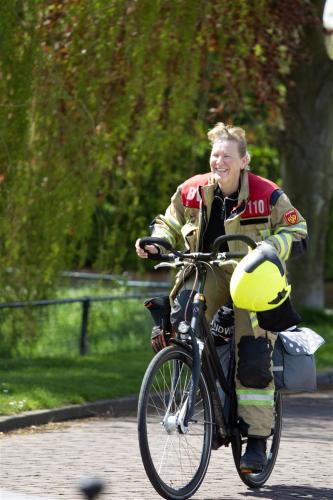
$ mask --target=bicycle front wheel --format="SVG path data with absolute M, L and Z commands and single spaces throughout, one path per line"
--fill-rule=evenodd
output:
M 141 388 L 138 407 L 138 429 L 140 450 L 142 459 L 148 478 L 157 492 L 163 497 L 168 499 L 183 500 L 191 497 L 199 487 L 204 478 L 210 459 L 212 440 L 212 409 L 210 396 L 204 374 L 201 371 L 196 398 L 195 409 L 187 429 L 181 428 L 179 418 L 187 402 L 191 382 L 192 364 L 192 358 L 191 353 L 179 346 L 172 346 L 164 349 L 154 357 L 147 369 Z

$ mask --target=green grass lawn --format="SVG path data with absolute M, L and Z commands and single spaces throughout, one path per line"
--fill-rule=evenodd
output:
M 44 358 L 0 360 L 0 415 L 8 415 L 30 410 L 51 408 L 101 399 L 118 397 L 128 395 L 138 394 L 143 375 L 148 364 L 153 355 L 151 348 L 129 352 L 121 352 L 103 356 L 89 356 L 70 358 Z
M 0 415 L 8 415 L 30 410 L 51 408 L 108 398 L 138 394 L 143 374 L 153 353 L 149 345 L 149 336 L 151 328 L 151 320 L 139 301 L 128 301 L 110 305 L 97 304 L 92 312 L 89 334 L 90 354 L 86 356 L 78 356 L 77 333 L 80 316 L 80 311 L 73 311 L 73 318 L 59 311 L 60 318 L 45 316 L 40 322 L 43 326 L 35 347 L 31 353 L 23 355 L 24 349 L 20 349 L 21 355 L 10 358 L 4 356 L 0 357 Z M 310 327 L 325 338 L 326 344 L 319 348 L 316 354 L 317 370 L 333 368 L 333 314 L 316 311 L 306 310 L 301 312 L 303 319 L 302 325 Z M 53 321 L 58 327 L 54 329 L 50 328 Z

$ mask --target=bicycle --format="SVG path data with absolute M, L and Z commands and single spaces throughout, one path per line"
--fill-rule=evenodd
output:
M 267 464 L 261 473 L 243 474 L 239 468 L 242 447 L 246 445 L 247 439 L 242 437 L 237 424 L 237 400 L 234 383 L 235 365 L 235 342 L 231 347 L 231 361 L 227 376 L 223 372 L 212 335 L 204 314 L 205 306 L 204 289 L 207 263 L 211 266 L 220 266 L 238 262 L 232 259 L 243 257 L 247 253 L 237 252 L 219 252 L 220 245 L 228 241 L 237 240 L 244 242 L 253 249 L 257 245 L 252 239 L 244 235 L 225 235 L 216 239 L 211 253 L 186 253 L 177 251 L 167 242 L 159 238 L 142 238 L 140 242 L 142 249 L 145 245 L 154 244 L 161 245 L 171 253 L 154 255 L 153 260 L 168 261 L 168 264 L 159 263 L 157 267 L 168 265 L 183 268 L 191 264 L 198 272 L 198 286 L 193 302 L 193 313 L 190 321 L 184 321 L 179 324 L 176 338 L 171 339 L 171 344 L 157 353 L 148 366 L 141 387 L 138 405 L 138 432 L 140 451 L 146 473 L 155 490 L 164 498 L 174 500 L 184 500 L 190 498 L 199 488 L 205 476 L 210 460 L 211 450 L 231 445 L 235 466 L 242 481 L 251 488 L 258 488 L 267 481 L 273 469 L 278 451 L 282 425 L 282 402 L 281 393 L 276 391 L 274 401 L 274 416 L 271 435 L 267 441 Z

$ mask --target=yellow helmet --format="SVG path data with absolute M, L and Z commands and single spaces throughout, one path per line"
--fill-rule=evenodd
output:
M 264 244 L 258 246 L 241 260 L 235 269 L 231 278 L 230 285 L 230 290 L 231 296 L 236 307 L 253 311 L 265 311 L 277 308 L 289 297 L 291 291 L 291 287 L 287 282 L 285 270 L 278 256 L 272 247 L 268 244 Z

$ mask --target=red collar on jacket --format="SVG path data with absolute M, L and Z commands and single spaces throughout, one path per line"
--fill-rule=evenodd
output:
M 241 176 L 241 185 L 239 201 L 239 205 L 246 200 L 246 205 L 245 209 L 242 213 L 242 218 L 246 218 L 262 216 L 267 216 L 270 212 L 270 199 L 273 192 L 279 188 L 274 182 L 249 172 L 245 171 Z M 200 208 L 201 198 L 199 188 L 213 183 L 211 173 L 196 175 L 185 181 L 182 186 L 181 193 L 182 202 L 183 206 L 191 208 Z

